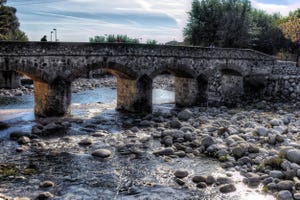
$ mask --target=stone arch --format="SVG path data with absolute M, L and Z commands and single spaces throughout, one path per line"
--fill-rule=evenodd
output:
M 85 65 L 85 66 L 80 68 L 75 71 L 68 77 L 66 78 L 71 81 L 81 76 L 89 71 L 100 69 L 102 69 L 110 73 L 118 78 L 129 79 L 133 80 L 137 78 L 139 76 L 138 75 L 135 71 L 124 65 L 120 64 L 116 62 L 105 62 L 103 61 L 99 62 L 95 62 L 91 64 Z
M 246 71 L 242 69 L 243 68 L 239 66 L 234 64 L 221 64 L 216 67 L 217 70 L 223 74 L 235 75 L 240 76 L 246 76 L 247 74 L 247 72 Z
M 163 66 L 159 66 L 158 69 L 150 73 L 149 77 L 152 79 L 158 75 L 164 72 L 168 72 L 177 77 L 194 78 L 195 74 L 195 72 L 190 68 L 184 65 L 173 65 L 175 66 L 169 65 L 165 65 Z
M 203 75 L 205 74 L 200 74 L 197 78 L 198 92 L 197 99 L 198 105 L 202 106 L 206 106 L 208 101 L 208 80 L 207 76 Z
M 221 65 L 217 67 L 217 68 L 221 75 L 220 79 L 221 93 L 221 101 L 225 103 L 225 105 L 229 106 L 233 106 L 237 104 L 236 103 L 240 101 L 242 96 L 244 95 L 244 77 L 245 77 L 247 73 L 240 67 L 236 65 Z
M 35 64 L 26 61 L 20 62 L 19 58 L 4 58 L 4 67 L 3 65 L 4 70 L 17 72 L 18 73 L 23 74 L 29 77 L 33 80 L 35 80 L 42 81 L 46 83 L 51 82 L 54 78 L 52 75 L 45 70 L 39 68 L 35 66 L 33 65 Z

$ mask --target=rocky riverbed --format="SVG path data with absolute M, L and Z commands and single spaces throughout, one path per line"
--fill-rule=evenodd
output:
M 33 121 L 32 132 L 13 131 L 8 138 L 2 138 L 0 152 L 0 196 L 21 197 L 32 199 L 162 199 L 273 199 L 270 194 L 279 199 L 300 199 L 300 146 L 299 142 L 300 122 L 299 118 L 300 114 L 298 105 L 282 104 L 273 104 L 262 101 L 252 105 L 245 104 L 239 108 L 230 109 L 225 107 L 216 108 L 196 107 L 182 110 L 169 107 L 165 109 L 158 108 L 151 114 L 144 116 L 117 113 L 113 110 L 114 104 L 108 105 L 90 105 L 82 110 L 92 109 L 79 117 L 42 119 Z M 1 123 L 0 129 L 4 130 L 14 125 L 8 121 Z
M 72 83 L 72 92 L 75 93 L 79 92 L 83 90 L 96 89 L 94 88 L 105 87 L 116 88 L 117 79 L 111 75 L 107 75 L 103 77 L 98 79 L 93 79 L 81 78 L 77 79 L 73 82 Z M 29 85 L 23 86 L 22 84 L 19 88 L 13 89 L 0 89 L 0 96 L 9 97 L 16 96 L 29 95 L 33 94 L 33 85 Z M 170 75 L 161 75 L 156 77 L 153 81 L 153 88 L 157 88 L 169 90 L 173 91 L 174 89 L 174 77 Z

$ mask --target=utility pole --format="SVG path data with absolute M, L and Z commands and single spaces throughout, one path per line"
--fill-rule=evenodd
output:
M 55 34 L 55 40 L 53 41 L 57 42 L 57 29 L 55 27 L 53 30 Z
M 50 38 L 51 43 L 52 41 L 52 37 L 53 31 L 49 32 L 51 33 Z

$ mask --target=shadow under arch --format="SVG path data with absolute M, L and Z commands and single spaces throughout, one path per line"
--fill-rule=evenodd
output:
M 200 106 L 206 106 L 208 102 L 208 80 L 207 76 L 203 75 L 205 74 L 200 74 L 197 78 L 198 91 L 197 98 L 197 104 Z
M 83 74 L 87 74 L 90 71 L 101 69 L 106 71 L 117 77 L 117 78 L 128 79 L 134 80 L 138 78 L 138 74 L 133 70 L 126 66 L 115 62 L 94 62 L 96 63 L 89 64 L 76 70 L 68 77 L 66 78 L 71 82 L 77 78 L 81 77 Z
M 219 65 L 215 68 L 223 74 L 239 76 L 245 76 L 247 75 L 247 71 L 246 73 L 243 69 L 242 70 L 240 66 L 233 64 L 221 64 L 223 65 Z
M 154 79 L 156 76 L 165 72 L 167 72 L 175 76 L 176 77 L 193 78 L 194 78 L 195 74 L 195 72 L 191 69 L 184 65 L 175 65 L 173 66 L 167 65 L 159 67 L 157 70 L 156 70 L 151 73 L 150 73 L 149 77 L 152 79 Z

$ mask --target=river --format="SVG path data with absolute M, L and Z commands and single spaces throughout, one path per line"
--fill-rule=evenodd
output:
M 41 180 L 51 179 L 56 185 L 51 189 L 46 190 L 55 195 L 57 199 L 170 199 L 249 199 L 273 199 L 272 196 L 263 194 L 254 189 L 249 188 L 242 183 L 242 178 L 236 170 L 228 172 L 221 168 L 220 163 L 213 159 L 205 157 L 195 157 L 175 158 L 166 162 L 164 158 L 157 157 L 146 151 L 141 158 L 117 156 L 105 161 L 94 159 L 90 156 L 90 148 L 81 149 L 76 146 L 79 140 L 85 137 L 81 132 L 79 136 L 76 131 L 80 130 L 80 126 L 74 128 L 75 134 L 70 134 L 62 138 L 53 136 L 42 141 L 47 144 L 47 153 L 36 152 L 17 154 L 12 151 L 19 145 L 8 139 L 10 133 L 16 131 L 30 132 L 35 122 L 33 111 L 33 96 L 20 96 L 20 97 L 0 98 L 0 121 L 5 121 L 11 127 L 0 132 L 0 138 L 4 146 L 0 151 L 0 164 L 10 163 L 16 166 L 21 175 L 8 177 L 0 176 L 0 192 L 10 196 L 27 196 L 33 199 L 44 190 L 38 187 Z M 117 145 L 118 140 L 125 140 L 122 135 L 124 131 L 117 121 L 121 118 L 130 121 L 130 117 L 123 115 L 114 110 L 116 99 L 116 90 L 109 88 L 97 88 L 76 93 L 72 95 L 72 118 L 79 118 L 85 121 L 94 120 L 109 122 L 97 125 L 97 131 L 116 135 L 111 137 L 106 136 L 105 144 L 94 138 L 95 146 L 106 146 L 110 142 L 112 146 Z M 171 171 L 179 167 L 185 169 L 194 174 L 221 176 L 230 173 L 237 188 L 235 192 L 228 194 L 221 194 L 216 187 L 208 187 L 204 189 L 197 189 L 189 179 L 184 187 L 178 185 L 174 182 Z M 154 88 L 153 92 L 154 114 L 159 114 L 170 111 L 174 106 L 174 92 Z M 25 165 L 35 169 L 39 172 L 28 175 L 20 173 Z M 148 145 L 153 149 L 160 146 L 159 142 L 152 142 Z

